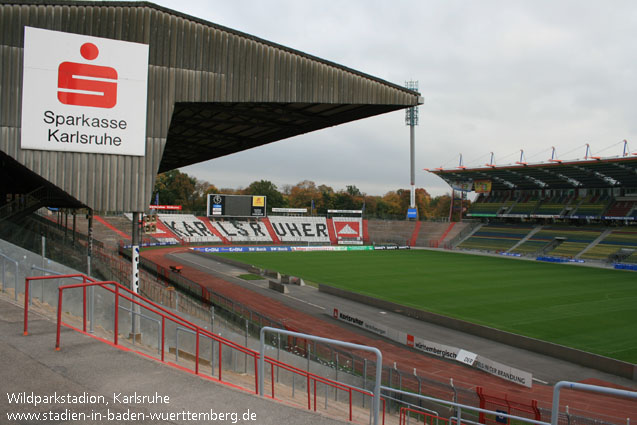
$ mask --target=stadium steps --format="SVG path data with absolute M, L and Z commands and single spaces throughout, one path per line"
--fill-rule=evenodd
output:
M 527 241 L 543 228 L 543 226 L 538 226 L 534 228 L 528 233 L 528 234 L 514 245 L 508 250 L 505 252 L 511 252 L 519 246 Z
M 455 226 L 457 223 L 452 221 L 445 231 L 438 240 L 438 244 L 440 244 L 449 234 Z
M 119 236 L 129 240 L 133 238 L 129 234 L 124 232 L 120 230 L 115 226 L 111 224 L 103 218 L 97 215 L 94 215 L 94 219 L 98 222 L 105 226 L 112 231 L 118 234 Z M 132 224 L 130 227 L 132 228 Z
M 439 243 L 446 246 L 453 247 L 453 241 L 462 235 L 468 232 L 471 232 L 475 224 L 468 222 L 457 222 L 455 226 L 450 230 L 444 238 L 439 238 Z
M 363 240 L 365 244 L 366 244 L 370 243 L 368 227 L 368 220 L 366 219 L 364 219 L 362 225 L 363 223 Z
M 329 218 L 326 219 L 329 238 L 332 245 L 337 245 L 338 243 L 338 239 L 335 231 L 333 219 Z
M 575 258 L 579 258 L 589 250 L 596 246 L 596 245 L 604 239 L 611 233 L 612 233 L 612 229 L 606 229 L 606 230 L 586 247 L 579 253 L 575 256 Z
M 551 251 L 555 250 L 557 248 L 566 241 L 566 238 L 560 236 L 556 236 L 549 242 L 543 247 L 540 250 L 539 254 L 541 255 L 545 255 Z
M 388 220 L 370 220 L 368 223 L 368 230 L 370 241 L 379 244 L 393 243 L 402 245 L 408 243 L 414 229 L 415 223 L 410 221 Z
M 448 227 L 448 223 L 437 222 L 433 222 L 423 221 L 421 227 L 416 244 L 418 246 L 430 246 L 434 241 L 438 241 L 444 232 Z
M 262 223 L 264 224 L 274 244 L 281 244 L 281 242 L 272 225 L 269 219 L 270 218 L 265 217 L 261 219 Z
M 212 233 L 221 239 L 221 240 L 224 245 L 228 245 L 232 244 L 230 240 L 229 240 L 217 230 L 217 228 L 213 225 L 211 220 L 207 217 L 198 217 L 206 226 L 209 230 Z
M 409 246 L 415 246 L 422 223 L 421 221 L 417 221 L 415 224 L 413 232 L 409 241 Z
M 184 241 L 182 240 L 171 230 L 162 222 L 158 219 L 156 224 L 157 232 L 152 236 L 156 239 L 162 241 L 173 239 L 180 244 L 184 244 Z
M 449 240 L 450 243 L 452 247 L 452 249 L 456 248 L 466 240 L 470 238 L 484 226 L 484 223 L 480 223 L 477 225 L 465 234 L 461 233 L 457 235 L 453 238 Z

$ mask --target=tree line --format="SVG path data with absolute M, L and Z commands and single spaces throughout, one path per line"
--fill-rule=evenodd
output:
M 354 185 L 348 185 L 343 189 L 338 190 L 323 184 L 319 185 L 309 180 L 304 180 L 294 185 L 284 185 L 280 188 L 268 180 L 255 181 L 245 188 L 237 189 L 219 188 L 209 182 L 200 180 L 178 170 L 173 170 L 159 174 L 155 182 L 153 204 L 158 195 L 159 205 L 181 205 L 184 210 L 200 215 L 205 215 L 208 194 L 260 195 L 267 196 L 268 208 L 286 207 L 291 208 L 306 208 L 316 214 L 325 215 L 328 209 L 351 210 L 363 210 L 366 217 L 385 218 L 405 218 L 410 199 L 410 189 L 399 189 L 388 192 L 382 196 L 364 194 Z M 441 219 L 449 217 L 450 201 L 450 194 L 433 197 L 423 188 L 416 188 L 416 202 L 420 219 Z

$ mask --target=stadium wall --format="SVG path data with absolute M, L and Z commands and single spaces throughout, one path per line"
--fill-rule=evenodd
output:
M 319 291 L 397 313 L 420 320 L 428 322 L 502 343 L 564 360 L 587 367 L 637 381 L 637 365 L 572 348 L 488 327 L 406 306 L 323 284 L 319 284 Z

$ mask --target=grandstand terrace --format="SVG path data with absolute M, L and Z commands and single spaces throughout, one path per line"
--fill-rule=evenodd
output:
M 217 220 L 211 221 L 211 225 L 227 240 L 232 243 L 249 243 L 262 242 L 271 244 L 273 240 L 265 224 L 258 220 Z
M 507 251 L 517 244 L 533 230 L 533 225 L 499 224 L 490 224 L 483 226 L 466 239 L 459 244 L 458 248 L 463 249 L 474 250 L 491 251 L 496 252 Z
M 623 250 L 628 256 L 621 261 L 628 262 L 637 263 L 637 257 L 634 252 L 637 252 L 637 229 L 631 228 L 609 229 L 607 235 L 598 243 L 592 248 L 581 254 L 581 258 L 608 261 L 611 256 L 619 254 Z
M 178 238 L 189 243 L 218 243 L 222 242 L 221 237 L 214 233 L 206 224 L 202 219 L 190 214 L 181 214 L 177 215 L 171 214 L 158 214 L 158 219 Z
M 413 234 L 415 226 L 415 222 L 407 221 L 383 220 L 370 220 L 368 223 L 368 229 L 370 240 L 380 244 L 385 243 L 392 243 L 401 245 L 408 244 Z
M 554 226 L 545 226 L 534 234 L 526 241 L 511 251 L 517 253 L 535 255 L 550 255 L 563 257 L 574 258 L 598 238 L 600 237 L 604 229 L 600 227 L 580 228 L 582 227 L 553 225 Z
M 562 161 L 533 164 L 520 163 L 515 165 L 491 166 L 480 168 L 438 169 L 430 171 L 443 179 L 453 187 L 474 182 L 486 182 L 489 189 L 481 193 L 468 212 L 467 217 L 495 217 L 542 218 L 600 220 L 626 219 L 632 221 L 634 203 L 637 199 L 637 158 L 633 155 L 605 159 L 595 158 L 568 162 Z
M 331 243 L 329 234 L 327 221 L 325 217 L 314 217 L 316 216 L 304 217 L 270 216 L 269 220 L 278 238 L 282 242 L 293 242 L 322 243 L 327 244 Z
M 547 255 L 552 257 L 615 262 L 619 261 L 630 262 L 637 258 L 633 250 L 637 247 L 637 207 L 637 158 L 626 154 L 621 157 L 607 158 L 593 158 L 575 161 L 552 161 L 547 163 L 492 166 L 481 168 L 437 169 L 431 172 L 446 180 L 453 188 L 477 181 L 489 189 L 481 192 L 466 214 L 467 218 L 484 222 L 482 227 L 458 244 L 459 249 L 495 252 L 506 252 L 527 256 Z

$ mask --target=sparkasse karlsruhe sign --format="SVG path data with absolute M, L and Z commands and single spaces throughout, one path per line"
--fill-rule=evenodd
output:
M 21 143 L 22 149 L 145 156 L 145 148 L 148 68 L 149 45 L 96 37 L 25 27 L 22 110 Z

